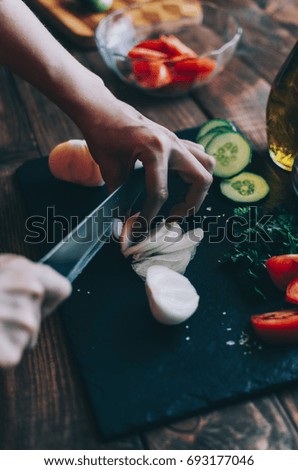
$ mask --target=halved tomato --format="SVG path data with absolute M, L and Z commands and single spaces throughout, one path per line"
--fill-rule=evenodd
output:
M 152 89 L 156 88 L 160 88 L 172 82 L 172 78 L 167 66 L 161 61 L 150 61 L 134 59 L 132 64 L 134 76 L 138 83 L 143 87 Z
M 286 294 L 286 301 L 293 303 L 298 304 L 298 278 L 295 279 L 295 280 L 290 283 L 287 287 Z
M 253 315 L 251 318 L 252 325 L 257 336 L 266 342 L 271 343 L 293 343 L 298 342 L 298 309 L 289 309 L 287 310 L 283 310 L 257 315 Z
M 163 52 L 151 49 L 152 50 L 145 48 L 137 46 L 135 47 L 129 51 L 128 56 L 128 57 L 133 58 L 145 59 L 152 60 L 158 60 L 167 59 L 168 55 Z
M 189 57 L 197 57 L 197 53 L 187 46 L 179 39 L 176 36 L 172 35 L 166 36 L 161 34 L 160 39 L 160 40 L 162 44 L 163 45 L 161 50 L 167 53 L 171 56 L 181 55 L 185 55 Z
M 281 290 L 285 291 L 289 283 L 291 283 L 294 279 L 298 277 L 298 254 L 288 254 L 286 255 L 274 256 L 267 260 L 265 264 L 268 272 L 274 284 Z
M 176 62 L 173 67 L 173 81 L 185 81 L 185 77 L 189 77 L 188 81 L 191 81 L 195 79 L 199 80 L 203 80 L 207 79 L 214 69 L 216 64 L 215 61 L 209 58 L 201 58 L 198 57 L 194 58 L 189 58 Z
M 163 41 L 159 38 L 155 39 L 150 39 L 144 40 L 137 44 L 135 47 L 139 47 L 151 50 L 157 50 L 155 51 L 165 52 L 164 49 L 165 47 Z

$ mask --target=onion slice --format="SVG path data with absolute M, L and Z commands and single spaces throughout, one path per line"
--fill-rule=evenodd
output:
M 199 297 L 195 289 L 186 277 L 164 266 L 156 265 L 151 267 L 147 270 L 146 283 L 146 290 L 151 311 L 156 320 L 166 325 L 176 325 L 185 321 L 196 311 L 199 303 Z

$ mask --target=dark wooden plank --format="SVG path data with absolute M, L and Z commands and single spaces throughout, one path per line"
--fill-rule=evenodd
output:
M 24 254 L 33 256 L 33 251 L 28 244 L 25 248 L 23 243 L 24 235 L 24 231 L 26 215 L 25 209 L 14 182 L 13 175 L 16 168 L 23 160 L 12 155 L 12 159 L 15 162 L 8 165 L 2 165 L 0 169 L 0 224 L 1 228 L 0 233 L 0 253 L 11 252 L 20 254 Z M 28 155 L 25 152 L 25 159 Z
M 264 9 L 267 15 L 273 18 L 283 27 L 297 38 L 298 20 L 298 6 L 296 0 L 284 0 L 282 3 L 278 0 L 259 0 L 255 2 L 261 6 L 259 7 Z
M 297 449 L 298 443 L 298 435 L 297 431 L 273 395 L 242 404 L 230 406 L 218 411 L 205 415 L 194 417 L 177 424 L 147 433 L 146 438 L 147 445 L 152 449 L 195 449 L 210 450 L 215 449 L 222 450 L 226 449 L 233 450 L 244 449 L 263 450 Z
M 14 83 L 12 74 L 4 68 L 0 68 L 0 81 L 1 85 L 0 104 L 0 165 L 4 165 L 23 155 L 23 159 L 30 158 L 37 154 L 37 146 L 30 128 L 27 114 L 20 106 L 21 100 Z
M 244 1 L 234 0 L 229 3 L 229 10 L 238 20 L 243 29 L 243 35 L 238 47 L 237 55 L 252 68 L 258 71 L 259 75 L 271 83 L 275 76 L 295 42 L 298 35 L 298 22 L 296 18 L 298 17 L 298 6 L 289 1 L 282 2 L 266 1 Z M 294 18 L 291 23 L 291 29 L 287 22 L 280 21 L 280 18 L 291 20 L 292 15 Z M 215 0 L 215 3 L 222 7 L 222 2 Z
M 288 389 L 278 393 L 278 398 L 286 411 L 287 412 L 297 431 L 298 431 L 298 386 L 297 384 Z
M 66 114 L 62 112 L 58 107 L 32 86 L 17 77 L 15 77 L 18 92 L 22 99 L 24 110 L 25 108 L 27 114 L 41 155 L 47 155 L 54 146 L 63 141 L 74 138 L 81 138 L 82 134 L 77 127 Z

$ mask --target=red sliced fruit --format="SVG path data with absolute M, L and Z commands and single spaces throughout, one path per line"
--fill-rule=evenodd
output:
M 167 53 L 171 56 L 182 55 L 186 55 L 189 57 L 197 57 L 197 54 L 192 49 L 187 46 L 175 36 L 173 35 L 166 36 L 161 34 L 160 39 L 161 43 L 163 44 L 163 48 L 159 50 L 161 50 Z
M 133 72 L 136 79 L 139 84 L 143 87 L 152 89 L 156 88 L 160 88 L 171 83 L 172 79 L 170 72 L 167 66 L 161 61 L 154 61 L 134 60 L 132 66 L 133 64 Z
M 145 59 L 150 60 L 160 60 L 167 59 L 168 55 L 164 53 L 159 51 L 147 49 L 142 47 L 137 46 L 139 47 L 135 47 L 129 51 L 128 56 L 128 57 L 133 58 Z
M 139 47 L 147 49 L 152 50 L 163 52 L 165 52 L 165 47 L 163 41 L 159 38 L 157 39 L 150 39 L 142 41 L 135 46 L 135 47 Z
M 289 283 L 298 277 L 298 254 L 288 254 L 286 255 L 274 256 L 267 260 L 265 264 L 268 272 L 274 284 L 281 290 L 285 291 Z
M 287 287 L 286 292 L 286 301 L 289 302 L 296 304 L 298 304 L 298 278 L 297 278 L 291 282 Z
M 198 58 L 190 58 L 176 62 L 173 66 L 173 81 L 186 81 L 201 80 L 206 80 L 213 71 L 217 63 L 213 59 L 205 58 Z M 187 80 L 186 77 L 190 78 Z
M 259 315 L 253 315 L 251 318 L 251 322 L 255 332 L 258 337 L 267 342 L 277 344 L 298 342 L 298 310 L 294 309 L 287 310 L 284 310 L 266 313 Z

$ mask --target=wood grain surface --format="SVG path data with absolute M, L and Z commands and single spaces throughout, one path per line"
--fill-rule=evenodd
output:
M 13 370 L 0 372 L 0 449 L 241 449 L 298 449 L 298 385 L 293 385 L 271 394 L 226 407 L 167 426 L 107 443 L 102 441 L 98 433 L 79 377 L 68 346 L 57 312 L 44 323 L 37 347 L 26 354 L 20 365 Z M 224 3 L 239 19 L 245 30 L 237 54 L 222 74 L 208 86 L 189 97 L 163 100 L 145 96 L 125 86 L 105 67 L 96 51 L 83 52 L 71 45 L 58 34 L 58 38 L 83 64 L 103 77 L 107 86 L 119 97 L 133 105 L 146 115 L 173 130 L 199 125 L 210 117 L 222 117 L 234 120 L 247 135 L 262 156 L 266 152 L 265 107 L 271 82 L 298 35 L 298 7 L 296 1 L 258 0 L 230 0 Z M 39 256 L 34 248 L 24 244 L 24 223 L 26 214 L 13 177 L 14 169 L 25 160 L 46 155 L 58 142 L 82 135 L 73 123 L 54 105 L 28 84 L 4 70 L 0 70 L 0 224 L 0 251 L 22 253 L 34 260 Z M 222 4 L 221 0 L 213 0 L 214 3 Z
M 27 3 L 39 13 L 48 23 L 56 26 L 58 30 L 62 32 L 74 43 L 84 48 L 91 48 L 95 46 L 95 31 L 100 21 L 110 13 L 120 10 L 134 4 L 138 4 L 146 2 L 146 0 L 113 0 L 111 7 L 107 11 L 100 13 L 94 13 L 83 7 L 79 1 L 75 0 L 27 0 Z M 158 14 L 160 20 L 165 20 L 172 16 L 172 9 L 177 7 L 181 13 L 185 11 L 184 0 L 168 0 L 163 2 L 161 0 L 159 10 L 153 12 Z M 139 19 L 143 24 L 147 23 L 146 15 L 140 15 Z M 170 7 L 167 6 L 170 2 Z
M 81 47 L 94 47 L 95 43 L 94 38 L 94 32 L 98 24 L 109 12 L 124 8 L 133 3 L 138 3 L 134 0 L 114 0 L 111 9 L 106 12 L 100 13 L 92 13 L 82 7 L 79 2 L 77 2 L 70 0 L 28 0 L 27 3 L 44 18 L 44 20 L 54 25 L 68 37 L 73 42 L 77 44 Z

